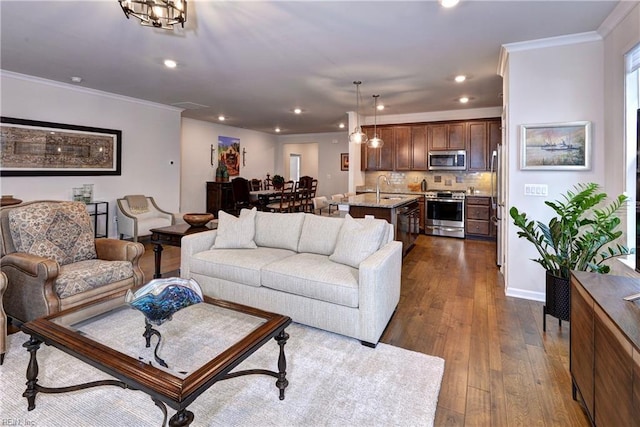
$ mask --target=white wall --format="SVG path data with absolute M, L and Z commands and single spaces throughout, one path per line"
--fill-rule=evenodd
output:
M 0 105 L 2 116 L 75 125 L 122 130 L 122 176 L 50 177 L 0 177 L 0 191 L 25 201 L 43 199 L 72 200 L 72 188 L 87 183 L 94 184 L 94 199 L 109 202 L 109 236 L 117 236 L 113 219 L 115 215 L 115 200 L 127 194 L 145 194 L 153 196 L 161 207 L 170 211 L 178 211 L 179 203 L 180 156 L 180 109 L 50 81 L 0 70 Z
M 255 178 L 264 179 L 267 173 L 273 175 L 275 171 L 275 160 L 277 149 L 277 138 L 270 134 L 197 120 L 184 118 L 182 122 L 182 171 L 180 187 L 180 198 L 181 212 L 206 212 L 206 182 L 215 180 L 215 171 L 218 161 L 216 152 L 211 166 L 211 144 L 217 149 L 219 135 L 240 139 L 240 151 L 246 149 L 246 166 L 242 165 L 242 154 L 240 161 L 240 176 L 249 179 Z
M 605 115 L 604 138 L 609 143 L 605 153 L 606 185 L 611 192 L 618 194 L 628 190 L 624 179 L 628 173 L 628 168 L 634 165 L 633 159 L 627 159 L 625 153 L 628 142 L 625 137 L 626 128 L 624 106 L 624 81 L 625 71 L 624 56 L 629 50 L 640 42 L 640 4 L 637 4 L 622 20 L 615 28 L 604 37 L 604 59 Z M 631 188 L 628 195 L 635 199 L 635 188 Z M 635 169 L 630 172 L 635 178 Z
M 538 257 L 534 247 L 527 240 L 518 238 L 508 212 L 511 207 L 515 206 L 532 218 L 546 222 L 553 212 L 545 205 L 542 197 L 524 196 L 524 184 L 548 184 L 549 200 L 558 200 L 562 194 L 579 182 L 596 182 L 605 185 L 605 155 L 613 142 L 604 139 L 604 54 L 603 41 L 591 34 L 583 37 L 550 40 L 547 45 L 535 44 L 530 49 L 524 44 L 513 45 L 508 55 L 508 87 L 505 91 L 508 117 L 506 141 L 502 143 L 507 152 L 508 185 L 505 212 L 507 262 L 505 266 L 505 285 L 507 295 L 544 301 L 545 283 L 544 268 L 530 260 Z M 578 121 L 589 120 L 592 124 L 592 144 L 591 171 L 535 171 L 519 169 L 519 125 Z
M 315 144 L 317 147 L 317 173 L 310 172 L 309 175 L 318 178 L 318 186 L 317 195 L 328 195 L 347 192 L 349 183 L 348 180 L 349 171 L 341 171 L 340 166 L 340 153 L 349 153 L 348 132 L 344 132 L 290 135 L 283 135 L 278 138 L 283 155 L 278 157 L 279 161 L 278 170 L 284 172 L 283 162 L 285 157 L 288 159 L 288 152 L 285 156 L 285 147 L 306 144 Z M 350 166 L 359 168 L 359 162 L 355 166 L 352 162 Z M 308 174 L 303 170 L 302 175 Z

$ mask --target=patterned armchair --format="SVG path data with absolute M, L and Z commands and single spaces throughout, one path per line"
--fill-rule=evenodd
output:
M 128 289 L 144 284 L 144 276 L 138 264 L 144 250 L 143 244 L 106 238 L 94 239 L 91 221 L 84 204 L 80 202 L 56 201 L 34 201 L 0 208 L 0 269 L 8 277 L 8 284 L 4 299 L 4 306 L 9 317 L 24 322 L 82 304 L 107 297 L 119 297 L 124 295 Z

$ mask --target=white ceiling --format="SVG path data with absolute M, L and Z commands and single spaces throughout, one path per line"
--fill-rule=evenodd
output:
M 276 125 L 286 134 L 338 131 L 339 122 L 347 123 L 346 112 L 355 110 L 355 80 L 362 80 L 361 113 L 373 116 L 373 94 L 380 94 L 379 101 L 388 107 L 380 114 L 401 114 L 501 106 L 502 80 L 497 74 L 500 45 L 596 30 L 616 5 L 617 1 L 463 1 L 454 9 L 443 9 L 437 1 L 190 1 L 186 26 L 170 31 L 143 27 L 133 18 L 127 21 L 117 1 L 0 1 L 0 6 L 1 24 L 0 65 L 5 70 L 68 83 L 73 75 L 83 77 L 81 86 L 170 105 L 185 102 L 200 104 L 208 107 L 184 111 L 182 116 L 217 122 L 219 113 L 228 117 L 226 125 L 273 133 Z M 161 64 L 166 57 L 178 61 L 177 69 L 167 69 Z M 454 83 L 453 77 L 461 73 L 469 76 L 465 84 Z M 464 94 L 472 99 L 464 106 L 456 100 Z M 293 115 L 293 107 L 302 107 L 302 115 Z

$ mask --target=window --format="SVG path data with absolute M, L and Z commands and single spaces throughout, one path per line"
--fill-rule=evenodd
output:
M 636 207 L 640 198 L 640 45 L 636 45 L 625 57 L 626 65 L 625 98 L 625 141 L 627 141 L 627 187 L 629 191 L 629 197 L 637 203 L 629 203 L 627 213 L 627 246 L 639 248 L 640 239 L 640 217 L 637 213 Z M 640 272 L 640 254 L 636 253 L 636 270 Z

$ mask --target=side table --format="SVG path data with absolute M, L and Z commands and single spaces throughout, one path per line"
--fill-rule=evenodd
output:
M 96 201 L 92 202 L 85 202 L 89 216 L 93 219 L 94 231 L 94 238 L 108 237 L 108 218 L 109 206 L 108 202 L 102 201 Z M 104 233 L 98 233 L 98 224 L 101 217 L 104 217 Z
M 150 243 L 154 244 L 154 257 L 155 269 L 153 279 L 161 278 L 161 257 L 163 249 L 163 244 L 180 247 L 182 237 L 190 234 L 213 230 L 217 229 L 217 221 L 212 221 L 202 227 L 193 227 L 185 223 L 164 227 L 155 228 L 150 230 L 152 234 L 150 239 Z

